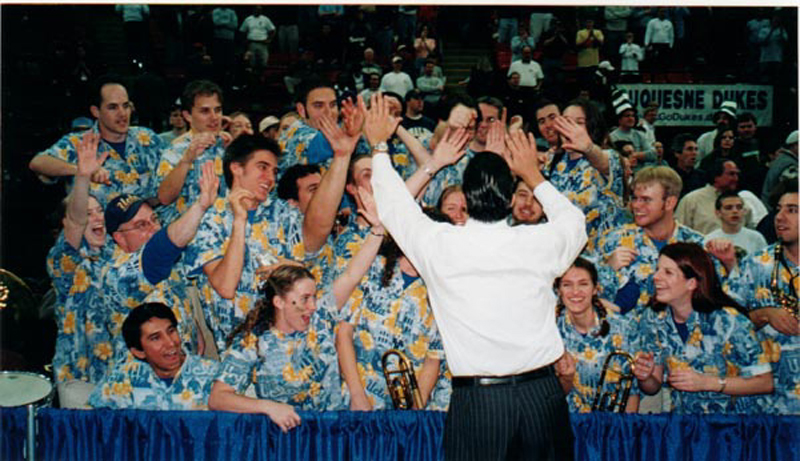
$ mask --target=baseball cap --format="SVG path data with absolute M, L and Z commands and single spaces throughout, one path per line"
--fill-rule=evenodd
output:
M 396 56 L 392 59 L 392 63 L 398 62 L 402 62 L 403 61 L 402 57 Z
M 409 91 L 408 91 L 405 96 L 405 100 L 406 102 L 412 99 L 423 99 L 423 95 L 421 91 L 418 89 L 413 89 Z
M 90 129 L 93 125 L 93 121 L 86 117 L 76 117 L 71 123 L 71 129 L 74 131 Z
M 263 118 L 259 123 L 259 132 L 262 132 L 271 127 L 280 123 L 280 120 L 276 117 L 271 115 Z
M 790 133 L 786 140 L 784 144 L 787 146 L 798 143 L 798 130 L 794 130 L 794 131 Z
M 131 220 L 136 214 L 141 206 L 144 202 L 144 200 L 135 195 L 127 194 L 121 194 L 112 200 L 106 207 L 104 215 L 105 217 L 105 223 L 108 234 L 112 234 L 117 231 L 121 225 Z
M 730 101 L 724 101 L 720 106 L 718 112 L 722 112 L 727 114 L 732 117 L 736 117 L 737 106 L 736 102 Z

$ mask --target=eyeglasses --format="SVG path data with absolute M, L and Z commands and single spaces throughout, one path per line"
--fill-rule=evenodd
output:
M 156 215 L 152 215 L 149 219 L 145 220 L 138 221 L 131 226 L 130 228 L 126 229 L 118 229 L 117 232 L 126 232 L 135 230 L 140 231 L 144 231 L 152 227 L 156 227 L 159 225 L 159 221 Z

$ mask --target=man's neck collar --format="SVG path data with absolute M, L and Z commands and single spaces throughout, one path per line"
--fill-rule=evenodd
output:
M 677 223 L 671 214 L 670 214 L 668 218 L 666 217 L 660 221 L 653 224 L 643 229 L 646 235 L 652 240 L 665 241 L 669 239 L 674 233 L 677 228 Z

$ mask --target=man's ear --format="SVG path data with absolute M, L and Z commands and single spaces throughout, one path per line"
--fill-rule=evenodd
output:
M 307 119 L 307 116 L 304 104 L 297 101 L 296 105 L 296 109 L 297 113 L 301 116 L 303 120 Z
M 90 112 L 95 119 L 99 119 L 99 114 L 100 114 L 98 106 L 92 105 L 90 107 Z
M 132 354 L 137 358 L 141 360 L 146 360 L 146 356 L 145 352 L 134 347 L 130 347 L 129 349 Z
M 183 118 L 187 124 L 191 124 L 191 116 L 190 112 L 187 111 L 182 109 L 181 114 Z
M 665 200 L 665 204 L 667 208 L 674 211 L 676 209 L 678 202 L 678 198 L 674 196 L 668 196 Z

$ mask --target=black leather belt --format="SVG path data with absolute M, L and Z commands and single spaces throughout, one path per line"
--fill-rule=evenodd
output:
M 488 386 L 513 384 L 517 384 L 536 379 L 554 375 L 554 368 L 551 364 L 546 366 L 530 371 L 515 375 L 499 376 L 463 376 L 453 377 L 451 381 L 453 387 L 465 387 Z

